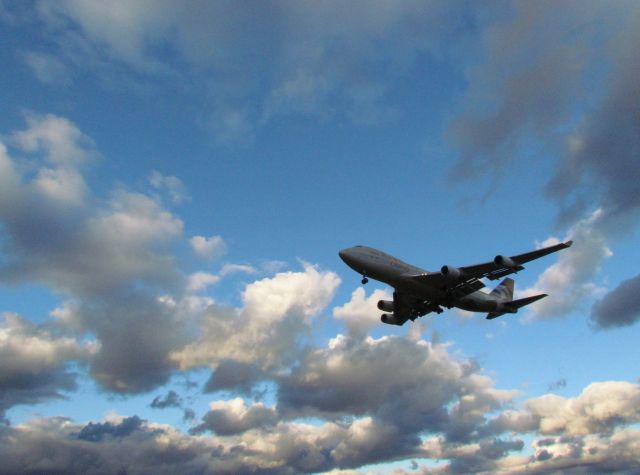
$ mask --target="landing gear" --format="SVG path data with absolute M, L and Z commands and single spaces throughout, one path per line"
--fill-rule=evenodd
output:
M 363 285 L 367 284 L 369 280 L 368 279 L 367 277 L 363 275 L 363 277 L 361 281 L 362 285 Z

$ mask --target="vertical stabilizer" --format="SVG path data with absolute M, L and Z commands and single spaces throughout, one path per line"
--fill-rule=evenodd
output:
M 506 278 L 489 294 L 494 297 L 500 301 L 512 301 L 514 292 L 514 280 L 510 278 Z

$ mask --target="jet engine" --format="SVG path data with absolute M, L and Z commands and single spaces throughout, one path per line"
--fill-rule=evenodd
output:
M 378 309 L 387 312 L 393 313 L 394 311 L 394 301 L 380 300 L 377 304 Z
M 462 273 L 461 270 L 452 266 L 444 265 L 446 266 L 442 266 L 441 271 L 442 275 L 446 278 L 447 281 L 454 283 L 458 281 Z
M 397 325 L 399 326 L 403 324 L 397 320 L 394 314 L 383 314 L 382 313 L 381 318 L 382 323 L 393 325 Z
M 494 263 L 498 266 L 501 267 L 505 267 L 509 269 L 517 269 L 518 265 L 509 257 L 501 255 L 497 255 L 494 259 Z

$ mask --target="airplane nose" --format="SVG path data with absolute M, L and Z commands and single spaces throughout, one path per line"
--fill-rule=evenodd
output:
M 339 251 L 339 256 L 347 265 L 351 266 L 354 260 L 354 256 L 351 252 L 352 248 L 347 248 Z

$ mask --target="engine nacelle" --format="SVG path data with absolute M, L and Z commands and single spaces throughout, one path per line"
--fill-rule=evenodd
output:
M 377 304 L 378 309 L 383 311 L 386 312 L 393 313 L 394 311 L 394 301 L 380 300 Z
M 460 278 L 462 271 L 459 269 L 452 266 L 445 265 L 441 267 L 441 272 L 448 282 L 453 283 L 457 282 Z
M 383 314 L 382 313 L 381 318 L 382 323 L 393 325 L 397 325 L 399 326 L 403 324 L 397 320 L 394 314 Z
M 511 269 L 517 269 L 518 265 L 510 258 L 506 256 L 501 255 L 497 255 L 494 259 L 494 263 L 498 266 L 501 267 L 505 267 Z

